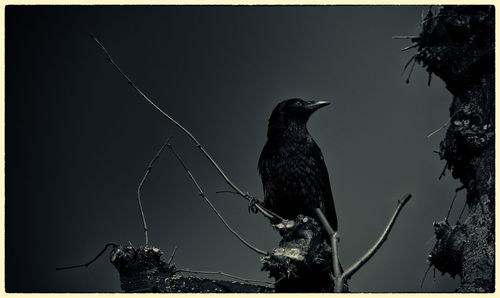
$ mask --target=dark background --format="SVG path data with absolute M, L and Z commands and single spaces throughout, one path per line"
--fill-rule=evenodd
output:
M 57 272 L 54 267 L 83 263 L 93 258 L 106 242 L 141 245 L 144 241 L 135 192 L 149 162 L 168 135 L 212 201 L 236 230 L 257 247 L 270 251 L 280 239 L 261 215 L 248 214 L 246 201 L 235 195 L 214 193 L 229 188 L 189 140 L 140 97 L 107 62 L 101 49 L 89 38 L 90 31 L 100 39 L 126 73 L 161 107 L 190 130 L 240 188 L 262 198 L 262 188 L 256 164 L 266 138 L 267 119 L 274 106 L 283 99 L 299 97 L 309 100 L 330 100 L 333 104 L 315 113 L 308 128 L 322 149 L 330 174 L 341 231 L 340 254 L 344 268 L 351 264 L 367 250 L 379 236 L 404 192 L 413 194 L 384 246 L 349 282 L 353 292 L 379 292 L 452 291 L 459 281 L 430 272 L 422 289 L 420 283 L 427 266 L 426 258 L 434 243 L 432 221 L 444 219 L 458 182 L 447 176 L 437 181 L 444 164 L 433 151 L 438 149 L 444 130 L 427 140 L 426 136 L 447 121 L 451 96 L 437 77 L 428 88 L 426 72 L 417 65 L 408 85 L 401 72 L 415 50 L 399 51 L 411 41 L 390 39 L 394 35 L 419 34 L 423 6 L 305 6 L 299 7 L 197 6 L 7 6 L 6 11 L 6 207 L 5 266 L 6 290 L 16 292 L 120 292 L 119 275 L 108 260 L 108 253 L 89 267 Z M 258 279 L 266 279 L 258 257 L 230 234 L 203 201 L 171 153 L 166 150 L 156 164 L 143 189 L 143 203 L 150 231 L 150 242 L 170 255 L 174 246 L 179 246 L 174 262 L 181 268 L 217 271 Z M 459 194 L 450 220 L 454 223 L 464 203 L 464 193 Z

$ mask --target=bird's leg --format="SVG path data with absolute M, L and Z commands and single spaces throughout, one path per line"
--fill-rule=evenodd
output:
M 256 214 L 257 212 L 258 214 L 258 208 L 256 206 L 257 203 L 262 203 L 254 197 L 249 195 L 247 192 L 246 195 L 249 199 L 248 211 Z

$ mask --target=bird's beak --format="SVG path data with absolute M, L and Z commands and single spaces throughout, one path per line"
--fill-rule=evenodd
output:
M 317 109 L 321 108 L 330 104 L 330 102 L 326 101 L 315 101 L 311 102 L 307 105 L 308 109 L 312 111 L 316 111 Z

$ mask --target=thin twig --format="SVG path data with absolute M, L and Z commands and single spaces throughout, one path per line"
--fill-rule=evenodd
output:
M 280 279 L 275 280 L 274 285 L 278 284 L 279 282 L 285 278 L 287 277 L 284 275 L 279 278 Z
M 467 205 L 467 200 L 464 204 L 464 205 L 457 220 L 456 225 L 458 225 L 463 214 Z
M 422 288 L 427 275 L 432 266 L 428 266 L 427 270 L 425 271 L 424 276 L 421 282 L 420 288 Z
M 238 193 L 234 191 L 230 191 L 224 190 L 226 191 L 216 191 L 216 194 L 225 193 L 237 194 L 238 196 Z
M 413 48 L 417 47 L 419 44 L 417 43 L 415 43 L 411 45 L 403 48 L 402 47 L 401 51 L 406 51 Z
M 417 39 L 420 37 L 418 36 L 411 35 L 407 36 L 392 36 L 392 39 Z
M 402 209 L 409 200 L 411 198 L 411 194 L 405 194 L 402 199 L 399 203 L 393 215 L 383 233 L 376 243 L 373 246 L 365 255 L 354 264 L 345 271 L 342 275 L 342 279 L 345 280 L 349 279 L 352 275 L 358 271 L 365 263 L 369 261 L 378 250 L 385 241 L 393 226 L 397 217 Z
M 401 76 L 404 75 L 405 72 L 410 63 L 415 59 L 416 59 L 416 55 L 413 55 L 410 59 L 405 65 L 401 74 Z
M 64 270 L 82 267 L 87 267 L 95 261 L 106 251 L 109 246 L 111 246 L 114 248 L 118 247 L 118 244 L 113 243 L 109 243 L 104 246 L 104 247 L 98 254 L 98 255 L 88 262 L 83 264 L 70 266 L 64 267 L 56 267 L 56 270 Z
M 440 127 L 426 136 L 426 138 L 430 138 L 431 137 L 438 132 L 443 129 L 450 123 L 451 119 L 451 118 L 449 119 Z
M 154 163 L 160 156 L 164 148 L 167 144 L 170 138 L 171 137 L 168 137 L 153 159 L 151 160 L 143 177 L 138 187 L 137 192 L 137 198 L 142 219 L 145 236 L 145 244 L 147 247 L 149 243 L 148 236 L 148 230 L 144 213 L 141 201 L 141 190 L 143 185 L 152 169 L 152 167 Z
M 446 170 L 448 166 L 449 162 L 447 160 L 445 164 L 445 165 L 438 179 L 439 181 L 444 175 L 445 177 Z
M 425 137 L 428 138 L 429 138 L 441 130 L 445 128 L 458 113 L 459 112 L 463 110 L 461 109 L 459 109 L 440 127 Z
M 466 188 L 465 184 L 460 187 L 455 189 L 455 193 L 454 195 L 451 203 L 447 214 L 445 218 L 445 221 L 448 222 L 448 219 L 453 206 L 455 200 L 457 196 L 458 192 Z
M 209 154 L 206 150 L 189 131 L 173 118 L 165 112 L 143 93 L 129 78 L 114 61 L 109 53 L 106 49 L 96 37 L 92 34 L 89 36 L 97 43 L 107 56 L 107 59 L 115 68 L 127 81 L 127 83 L 131 86 L 148 102 L 158 111 L 165 117 L 175 125 L 183 132 L 193 141 L 195 145 L 204 155 L 211 163 L 217 170 L 222 177 L 228 185 L 238 193 L 241 197 L 245 198 L 248 202 L 252 202 L 252 197 L 247 193 L 245 193 L 236 186 L 226 175 L 219 166 Z M 283 218 L 279 217 L 275 214 L 271 212 L 259 204 L 255 202 L 255 206 L 262 214 L 270 219 L 275 219 L 278 217 L 279 220 L 283 221 Z
M 181 269 L 176 269 L 176 272 L 183 272 L 197 274 L 205 274 L 220 275 L 224 276 L 243 281 L 247 283 L 255 282 L 273 285 L 276 284 L 273 282 L 251 279 L 235 276 L 237 275 L 228 274 L 223 272 L 217 271 L 203 271 L 199 270 Z
M 418 60 L 414 59 L 407 78 L 406 83 L 409 84 L 411 75 L 412 75 L 414 68 L 415 65 L 417 61 Z
M 171 255 L 167 263 L 168 264 L 170 264 L 172 261 L 176 252 L 177 248 L 177 246 L 175 246 Z
M 171 144 L 167 144 L 168 147 L 172 152 L 180 163 L 189 176 L 191 180 L 199 191 L 199 195 L 204 199 L 218 217 L 223 223 L 229 231 L 248 247 L 254 251 L 262 255 L 268 255 L 268 253 L 253 246 L 240 236 L 236 231 L 232 229 L 222 216 L 217 210 L 204 193 L 202 189 L 195 178 L 187 167 L 183 160 L 181 158 Z

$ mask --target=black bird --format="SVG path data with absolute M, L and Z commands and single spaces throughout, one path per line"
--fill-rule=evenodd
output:
M 313 112 L 330 103 L 325 101 L 305 101 L 301 99 L 288 99 L 278 104 L 273 111 L 269 119 L 267 135 L 268 139 L 261 153 L 258 166 L 264 189 L 264 207 L 287 219 L 294 219 L 300 214 L 316 218 L 315 208 L 320 208 L 335 231 L 338 227 L 336 214 L 327 169 L 320 149 L 307 130 L 306 123 Z

